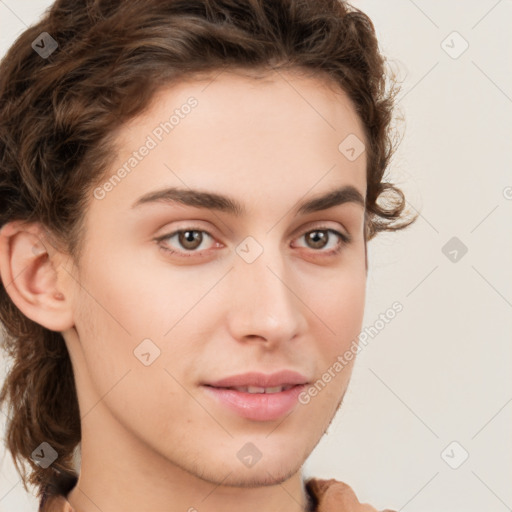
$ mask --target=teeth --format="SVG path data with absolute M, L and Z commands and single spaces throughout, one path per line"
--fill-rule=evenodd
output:
M 276 393 L 284 391 L 292 387 L 293 386 L 278 386 L 265 388 L 261 387 L 253 386 L 247 386 L 243 387 L 236 387 L 230 388 L 240 392 L 245 392 L 253 394 L 260 393 Z
M 284 390 L 284 387 L 282 386 L 278 386 L 276 387 L 266 388 L 265 391 L 265 393 L 275 393 L 280 392 Z

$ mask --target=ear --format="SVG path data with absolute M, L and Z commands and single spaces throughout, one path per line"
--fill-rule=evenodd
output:
M 16 307 L 28 318 L 50 330 L 60 332 L 68 329 L 74 325 L 71 303 L 73 281 L 69 272 L 65 269 L 64 264 L 69 257 L 59 252 L 49 243 L 44 227 L 38 223 L 26 223 L 19 221 L 13 221 L 4 225 L 0 231 L 0 275 L 3 285 Z

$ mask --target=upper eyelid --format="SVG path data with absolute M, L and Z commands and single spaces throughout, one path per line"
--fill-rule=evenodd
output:
M 350 231 L 343 226 L 341 230 L 338 227 L 334 228 L 326 224 L 326 221 L 315 221 L 319 224 L 315 224 L 306 228 L 298 228 L 293 231 L 292 236 L 301 236 L 311 231 L 318 230 L 328 230 L 341 231 L 342 234 L 350 238 L 351 236 Z M 213 238 L 217 238 L 216 235 L 211 233 L 212 230 L 191 223 L 182 227 L 175 228 L 156 237 L 153 239 L 159 239 L 171 237 L 179 232 L 188 231 L 198 231 L 206 233 Z
M 302 227 L 297 229 L 293 231 L 293 237 L 301 236 L 309 232 L 317 230 L 322 231 L 327 230 L 340 232 L 344 236 L 350 239 L 351 235 L 350 231 L 342 224 L 338 221 L 337 224 L 342 226 L 341 230 L 338 226 L 334 227 L 328 223 L 330 221 L 312 221 L 316 223 L 306 228 Z
M 346 237 L 351 237 L 350 231 L 339 221 L 327 221 L 318 220 L 316 221 L 309 221 L 313 224 L 306 228 L 302 227 L 294 229 L 291 236 L 299 236 L 316 229 L 321 230 L 333 229 L 342 232 Z M 178 227 L 168 231 L 156 237 L 156 238 L 169 237 L 181 231 L 194 230 L 205 232 L 214 238 L 217 236 L 211 232 L 215 233 L 217 229 L 206 228 L 195 224 L 195 221 L 189 219 L 188 224 L 184 224 L 183 227 Z M 341 229 L 338 227 L 333 227 L 327 224 L 330 222 L 334 222 L 337 224 L 342 226 Z

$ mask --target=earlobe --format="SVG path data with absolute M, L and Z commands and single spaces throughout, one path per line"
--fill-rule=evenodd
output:
M 60 266 L 61 256 L 46 240 L 43 227 L 37 223 L 29 224 L 15 221 L 4 225 L 0 231 L 0 275 L 3 285 L 16 307 L 28 318 L 52 331 L 63 331 L 70 328 L 73 324 L 73 318 L 71 304 L 71 290 L 60 289 L 67 284 L 69 280 L 65 279 L 67 272 Z

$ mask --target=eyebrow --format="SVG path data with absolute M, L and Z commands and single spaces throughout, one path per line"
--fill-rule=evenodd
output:
M 239 202 L 231 197 L 212 192 L 174 187 L 167 188 L 150 192 L 140 197 L 131 207 L 135 208 L 145 204 L 157 202 L 170 203 L 179 203 L 188 206 L 213 210 L 228 213 L 238 217 L 246 215 L 246 208 Z M 359 191 L 353 185 L 347 185 L 328 192 L 324 194 L 305 201 L 300 202 L 295 208 L 296 214 L 306 214 L 324 210 L 347 203 L 355 203 L 365 207 L 365 200 Z

